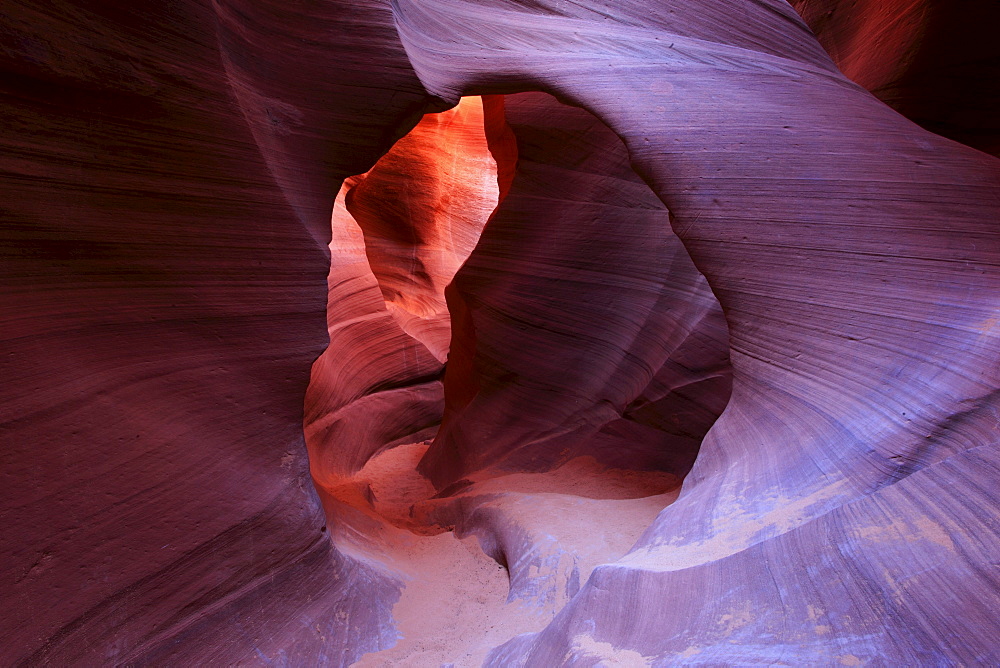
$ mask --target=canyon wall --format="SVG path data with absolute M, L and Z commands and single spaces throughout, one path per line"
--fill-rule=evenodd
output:
M 918 126 L 865 90 L 928 128 L 995 153 L 994 88 L 975 84 L 996 69 L 976 31 L 954 51 L 955 27 L 987 22 L 929 2 L 899 7 L 793 2 L 726 0 L 691 3 L 418 0 L 286 3 L 236 0 L 121 3 L 17 0 L 0 8 L 2 273 L 0 567 L 4 579 L 0 663 L 15 665 L 235 664 L 368 665 L 950 665 L 996 662 L 998 409 L 1000 162 Z M 485 95 L 481 110 L 465 105 L 412 129 L 427 112 L 447 110 L 466 96 Z
M 718 297 L 729 323 L 733 399 L 707 436 L 679 499 L 663 511 L 626 558 L 600 567 L 544 632 L 516 639 L 492 656 L 497 665 L 599 660 L 586 647 L 607 646 L 652 661 L 695 661 L 709 664 L 795 662 L 965 663 L 982 661 L 993 653 L 991 610 L 997 603 L 995 573 L 989 569 L 995 499 L 982 482 L 996 467 L 997 359 L 997 161 L 920 129 L 841 75 L 787 4 L 740 5 L 742 21 L 731 23 L 729 3 L 644 5 L 623 3 L 610 16 L 579 9 L 527 19 L 521 10 L 442 1 L 400 2 L 399 31 L 418 74 L 431 91 L 444 97 L 505 86 L 543 88 L 596 113 L 625 140 L 634 167 L 672 211 L 674 228 Z M 513 41 L 530 46 L 515 52 L 505 46 Z M 963 619 L 960 635 L 946 620 Z
M 510 95 L 492 108 L 507 122 L 493 142 L 501 145 L 504 129 L 512 135 L 517 153 L 513 176 L 503 200 L 485 228 L 477 246 L 448 289 L 454 324 L 451 355 L 444 381 L 447 402 L 442 427 L 421 466 L 440 488 L 488 470 L 541 471 L 585 453 L 615 468 L 668 470 L 682 477 L 690 467 L 700 440 L 725 406 L 729 395 L 728 335 L 718 303 L 670 227 L 668 210 L 630 168 L 622 141 L 589 113 L 561 104 L 545 94 Z
M 882 101 L 925 128 L 993 155 L 1000 155 L 1000 121 L 996 112 L 1000 101 L 1000 61 L 992 44 L 991 30 L 1000 20 L 1000 6 L 991 2 L 921 0 L 917 2 L 842 2 L 838 0 L 794 0 L 790 3 L 799 12 L 843 73 L 873 93 Z
M 2 595 L 0 665 L 229 664 L 298 656 L 338 665 L 392 640 L 390 610 L 370 602 L 398 595 L 398 585 L 385 582 L 332 546 L 309 474 L 302 432 L 303 400 L 311 364 L 325 346 L 330 205 L 343 178 L 366 171 L 423 112 L 428 101 L 395 36 L 390 9 L 382 3 L 288 5 L 280 2 L 55 2 L 6 2 L 0 12 L 3 130 L 0 134 L 2 271 L 0 485 Z

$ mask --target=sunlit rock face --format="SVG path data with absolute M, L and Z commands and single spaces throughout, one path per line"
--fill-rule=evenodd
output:
M 365 658 L 364 665 L 480 664 L 492 648 L 516 634 L 541 630 L 578 589 L 597 563 L 621 558 L 658 511 L 674 499 L 703 436 L 727 403 L 730 384 L 727 332 L 720 307 L 669 225 L 668 211 L 629 167 L 622 141 L 591 114 L 542 94 L 466 98 L 455 111 L 427 116 L 364 176 L 347 180 L 333 209 L 330 288 L 330 347 L 316 363 L 307 399 L 306 432 L 314 478 L 330 519 L 332 541 L 346 552 L 360 557 L 403 591 L 389 602 L 401 642 Z M 426 334 L 448 326 L 444 284 L 454 328 L 443 383 Z M 411 303 L 441 304 L 417 320 Z M 595 541 L 595 527 L 628 512 Z M 398 271 L 407 262 L 439 273 Z M 416 164 L 419 180 L 400 167 Z M 468 601 L 459 615 L 453 601 Z
M 920 128 L 866 91 L 866 87 L 917 122 L 988 151 L 996 128 L 978 112 L 996 89 L 952 88 L 942 73 L 994 71 L 978 57 L 991 8 L 795 2 L 735 0 L 592 3 L 426 0 L 330 2 L 86 2 L 13 0 L 0 9 L 1 230 L 0 479 L 0 663 L 16 665 L 760 665 L 996 665 L 998 428 L 1000 373 L 1000 162 Z M 472 181 L 396 196 L 403 175 L 440 178 L 440 158 L 375 164 L 423 115 L 484 93 L 483 133 L 465 131 L 498 194 L 486 195 Z M 442 287 L 453 336 L 446 352 Z M 448 193 L 475 205 L 445 206 Z
M 997 465 L 997 260 L 997 160 L 921 130 L 841 75 L 787 4 L 618 4 L 608 18 L 578 9 L 529 21 L 517 10 L 445 1 L 399 2 L 399 31 L 418 74 L 431 91 L 443 96 L 485 89 L 484 82 L 552 90 L 597 114 L 624 139 L 633 165 L 670 209 L 673 227 L 719 299 L 729 325 L 734 378 L 732 400 L 707 436 L 679 499 L 660 514 L 626 558 L 600 567 L 545 631 L 514 640 L 492 656 L 496 665 L 598 661 L 619 651 L 651 662 L 692 661 L 707 663 L 976 662 L 993 655 L 995 623 L 985 612 L 999 602 L 989 545 L 996 545 L 995 498 L 983 481 Z M 502 46 L 513 41 L 533 46 L 516 53 Z M 948 629 L 956 617 L 964 620 L 961 634 Z
M 477 247 L 448 290 L 455 328 L 445 384 L 447 402 L 443 426 L 421 467 L 441 488 L 465 477 L 478 478 L 488 469 L 538 471 L 586 453 L 615 468 L 660 469 L 684 476 L 703 436 L 727 403 L 729 392 L 728 335 L 719 305 L 670 227 L 668 210 L 632 170 L 622 141 L 590 113 L 561 104 L 545 94 L 510 95 L 489 109 L 500 117 L 492 126 L 494 146 L 512 137 L 512 151 L 498 160 L 516 160 L 508 192 L 485 229 Z
M 443 289 L 472 250 L 498 199 L 496 164 L 487 148 L 481 99 L 470 98 L 451 111 L 428 115 L 367 173 L 346 180 L 333 206 L 328 310 L 329 346 L 315 364 L 306 401 L 305 431 L 312 455 L 312 475 L 324 488 L 339 484 L 339 476 L 356 473 L 376 451 L 400 439 L 418 440 L 434 434 L 443 410 L 441 377 L 451 331 Z
M 429 349 L 442 363 L 447 356 L 450 339 L 449 315 L 443 292 L 475 245 L 484 224 L 497 205 L 498 193 L 496 163 L 487 147 L 481 98 L 465 98 L 455 109 L 438 114 L 430 114 L 394 146 L 369 173 L 345 184 L 347 209 L 364 233 L 366 254 L 389 309 L 405 331 Z

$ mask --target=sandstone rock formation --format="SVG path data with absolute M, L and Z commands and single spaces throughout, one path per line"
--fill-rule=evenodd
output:
M 997 663 L 999 403 L 1000 165 L 995 158 L 918 127 L 862 87 L 929 128 L 995 152 L 988 95 L 926 77 L 925 59 L 949 51 L 929 36 L 971 15 L 939 6 L 793 2 L 821 40 L 784 0 L 685 3 L 456 0 L 90 2 L 17 0 L 0 7 L 2 249 L 0 563 L 0 663 L 7 665 L 761 665 L 956 665 Z M 973 36 L 950 64 L 981 54 Z
M 455 327 L 445 384 L 447 403 L 442 427 L 421 468 L 441 487 L 494 466 L 506 470 L 541 470 L 587 452 L 612 467 L 669 470 L 682 476 L 687 472 L 701 439 L 725 405 L 729 395 L 728 336 L 718 303 L 670 227 L 668 210 L 630 168 L 624 145 L 610 130 L 586 112 L 557 103 L 546 94 L 507 95 L 501 112 L 516 143 L 516 167 L 507 193 L 449 290 Z
M 469 217 L 449 217 L 431 192 L 456 191 L 455 181 L 468 177 L 468 158 L 451 159 L 423 178 L 424 190 L 400 186 L 409 215 L 399 217 L 397 206 L 369 206 L 390 189 L 372 187 L 397 165 L 421 163 L 428 126 L 439 140 L 442 126 L 465 131 L 464 124 L 429 116 L 360 181 L 348 179 L 334 209 L 330 294 L 330 346 L 314 367 L 307 402 L 306 429 L 313 474 L 329 515 L 334 543 L 371 563 L 387 578 L 402 577 L 406 585 L 391 614 L 402 640 L 364 660 L 371 665 L 481 664 L 491 649 L 517 633 L 540 630 L 572 596 L 597 564 L 621 557 L 659 510 L 673 499 L 705 433 L 727 404 L 730 382 L 727 332 L 720 307 L 670 227 L 665 207 L 629 168 L 624 144 L 593 116 L 540 93 L 488 98 L 478 119 L 483 151 L 488 143 L 497 159 L 496 169 L 486 169 L 503 198 L 487 222 L 488 210 L 478 220 L 483 234 L 448 289 L 454 328 L 443 386 L 421 338 L 429 329 L 391 316 L 414 292 L 434 304 L 432 286 L 445 284 L 428 271 L 414 279 L 382 270 L 387 247 L 396 252 L 396 264 L 435 255 L 424 240 L 452 238 L 451 226 L 468 229 Z M 363 369 L 344 360 L 378 360 L 377 368 Z M 350 210 L 366 215 L 363 235 Z M 379 300 L 379 283 L 397 286 Z M 474 146 L 448 138 L 445 147 Z M 389 243 L 376 234 L 391 227 Z M 453 578 L 477 577 L 472 586 Z
M 843 73 L 872 92 L 881 100 L 927 129 L 994 155 L 1000 154 L 1000 116 L 996 113 L 1000 100 L 1000 65 L 992 40 L 993 27 L 1000 21 L 1000 5 L 988 2 L 941 2 L 934 0 L 914 2 L 842 2 L 838 0 L 792 0 L 792 4 L 807 22 Z

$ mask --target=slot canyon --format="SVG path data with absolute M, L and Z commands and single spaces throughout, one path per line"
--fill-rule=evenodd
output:
M 0 666 L 363 666 L 367 667 L 966 666 L 1000 665 L 1000 56 L 992 43 L 1000 6 L 986 0 L 352 0 L 10 0 L 0 5 L 0 304 Z

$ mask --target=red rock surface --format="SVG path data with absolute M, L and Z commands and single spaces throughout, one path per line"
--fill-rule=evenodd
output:
M 546 88 L 595 112 L 625 140 L 634 166 L 671 210 L 674 227 L 719 299 L 729 324 L 734 380 L 732 401 L 708 435 L 679 500 L 662 512 L 626 558 L 595 570 L 590 580 L 541 634 L 517 638 L 492 656 L 497 665 L 600 661 L 599 647 L 651 660 L 711 663 L 978 662 L 994 655 L 994 622 L 987 612 L 1000 602 L 990 545 L 996 545 L 994 498 L 977 480 L 996 467 L 997 358 L 998 164 L 995 159 L 923 131 L 841 76 L 789 8 L 779 4 L 739 5 L 742 21 L 730 21 L 735 3 L 653 7 L 625 2 L 607 16 L 581 10 L 526 19 L 524 12 L 444 1 L 400 3 L 400 32 L 416 70 L 431 91 L 446 96 L 503 86 Z M 513 42 L 532 46 L 516 52 L 503 46 Z
M 333 547 L 324 531 L 325 519 L 310 481 L 302 432 L 303 399 L 311 364 L 327 343 L 325 318 L 330 206 L 341 178 L 366 171 L 389 146 L 400 124 L 414 123 L 428 102 L 395 37 L 390 10 L 380 3 L 353 3 L 349 14 L 330 4 L 291 7 L 284 2 L 56 2 L 6 2 L 0 10 L 2 260 L 0 386 L 0 573 L 0 665 L 196 665 L 262 662 L 294 655 L 337 665 L 394 638 L 388 604 L 399 588 Z M 357 85 L 376 77 L 382 85 L 359 96 Z M 335 43 L 313 40 L 317 34 L 340 35 Z
M 481 98 L 472 97 L 464 99 L 455 109 L 438 114 L 429 114 L 345 194 L 347 209 L 364 233 L 364 246 L 371 269 L 378 281 L 388 308 L 406 332 L 423 343 L 443 363 L 447 357 L 450 340 L 449 315 L 443 292 L 476 244 L 485 221 L 497 206 L 498 194 L 496 163 L 487 147 Z
M 0 472 L 0 664 L 24 665 L 528 665 L 988 665 L 997 663 L 997 536 L 1000 162 L 915 125 L 843 75 L 790 5 L 776 0 L 690 3 L 418 0 L 343 2 L 86 2 L 15 0 L 0 8 L 1 191 Z M 914 63 L 949 51 L 927 35 L 978 15 L 933 4 L 851 6 L 796 2 L 845 73 L 929 127 L 959 108 L 954 136 L 989 149 L 975 93 L 930 83 Z M 537 93 L 486 99 L 484 139 L 496 162 L 500 205 L 486 224 L 489 197 L 474 187 L 415 191 L 405 234 L 388 234 L 399 177 L 428 178 L 417 132 L 369 172 L 425 112 L 456 104 L 461 95 L 548 92 L 578 111 Z M 484 222 L 483 238 L 448 290 L 454 336 L 442 389 L 442 284 Z M 699 438 L 725 404 L 729 353 L 733 393 L 679 489 Z M 972 27 L 954 65 L 988 44 Z M 461 133 L 485 158 L 473 124 Z M 447 207 L 449 193 L 476 206 Z
M 348 179 L 334 208 L 329 310 L 331 345 L 315 366 L 307 402 L 306 431 L 313 473 L 328 512 L 335 544 L 370 563 L 388 579 L 403 577 L 403 592 L 391 610 L 401 641 L 364 659 L 363 665 L 481 664 L 492 648 L 518 633 L 542 630 L 598 563 L 621 557 L 662 507 L 672 501 L 705 433 L 727 403 L 730 383 L 727 333 L 720 307 L 670 227 L 666 208 L 629 168 L 623 143 L 593 116 L 540 93 L 488 98 L 485 115 L 467 116 L 478 124 L 479 142 L 471 141 L 463 117 L 427 117 L 362 179 Z M 418 338 L 429 330 L 393 316 L 408 293 L 443 303 L 443 282 L 384 270 L 387 257 L 415 261 L 434 256 L 434 240 L 457 238 L 471 227 L 483 234 L 447 291 L 455 328 L 443 385 L 429 376 L 439 370 Z M 488 144 L 498 158 L 496 168 L 486 163 L 494 205 L 498 189 L 505 195 L 491 217 L 461 187 L 474 155 L 455 157 L 464 150 L 485 151 Z M 398 171 L 398 165 L 421 164 L 430 150 L 452 153 L 419 183 Z M 465 217 L 448 216 L 435 192 L 466 198 Z M 411 441 L 432 437 L 443 414 L 444 425 L 432 444 Z M 354 379 L 381 378 L 381 384 L 361 386 Z M 461 107 L 480 108 L 477 99 L 467 99 Z M 355 359 L 372 363 L 371 369 L 344 361 Z M 477 226 L 468 213 L 481 210 Z M 623 511 L 631 518 L 608 522 Z M 387 192 L 406 203 L 388 202 Z
M 451 333 L 443 289 L 472 249 L 498 198 L 496 164 L 489 153 L 483 129 L 482 103 L 473 97 L 451 111 L 427 116 L 367 173 L 347 179 L 333 206 L 331 254 L 327 316 L 330 342 L 326 351 L 316 362 L 306 400 L 305 431 L 312 455 L 312 475 L 323 487 L 338 486 L 342 476 L 356 473 L 373 454 L 390 442 L 433 435 L 441 418 L 443 397 L 440 379 Z
M 1000 21 L 1000 5 L 993 2 L 944 2 L 936 0 L 905 2 L 818 0 L 792 0 L 792 4 L 807 22 L 844 74 L 874 93 L 881 100 L 927 129 L 995 155 L 1000 154 L 1000 64 L 994 44 L 994 28 Z
M 560 104 L 544 94 L 520 94 L 492 107 L 510 125 L 493 127 L 495 146 L 506 129 L 516 141 L 516 165 L 508 193 L 484 230 L 478 245 L 448 290 L 456 327 L 445 381 L 446 407 L 442 428 L 421 466 L 441 488 L 467 476 L 482 477 L 485 469 L 540 470 L 587 453 L 616 468 L 660 469 L 686 474 L 701 438 L 725 406 L 729 393 L 728 335 L 718 303 L 671 229 L 667 209 L 629 167 L 625 146 L 612 132 L 587 112 Z

